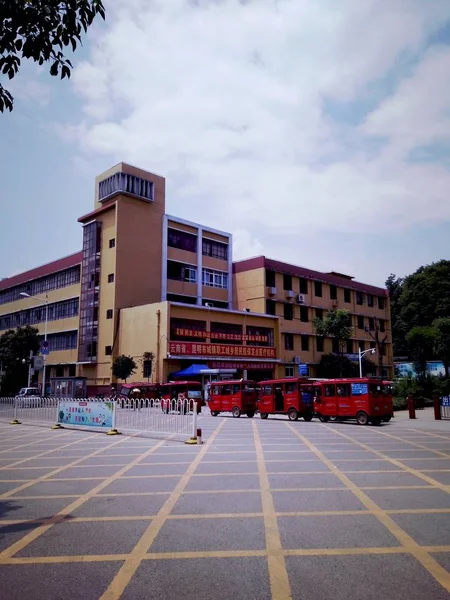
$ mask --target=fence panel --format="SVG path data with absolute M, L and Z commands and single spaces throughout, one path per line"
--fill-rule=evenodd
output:
M 448 397 L 441 397 L 440 400 L 440 408 L 441 418 L 444 419 L 450 419 L 450 396 L 446 396 Z
M 10 422 L 15 418 L 14 414 L 14 410 L 15 400 L 13 397 L 0 397 L 0 421 L 5 421 Z
M 161 399 L 127 399 L 116 402 L 116 414 L 115 427 L 121 432 L 170 435 L 186 435 L 192 433 L 194 413 L 197 404 L 193 401 L 186 399 L 175 399 L 171 400 Z

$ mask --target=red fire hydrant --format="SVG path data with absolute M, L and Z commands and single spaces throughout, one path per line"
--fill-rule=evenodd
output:
M 433 399 L 434 410 L 434 414 L 435 420 L 441 420 L 440 400 L 439 396 L 434 396 Z
M 416 419 L 415 406 L 414 397 L 411 395 L 407 398 L 408 404 L 409 418 L 412 419 Z

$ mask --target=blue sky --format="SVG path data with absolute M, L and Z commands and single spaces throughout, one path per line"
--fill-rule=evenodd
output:
M 45 70 L 26 63 L 18 77 L 10 85 L 16 101 L 14 112 L 0 115 L 1 205 L 3 229 L 0 241 L 0 277 L 5 277 L 79 250 L 82 230 L 76 219 L 93 208 L 94 176 L 122 159 L 167 177 L 167 212 L 233 232 L 236 259 L 259 254 L 317 269 L 346 272 L 366 282 L 381 285 L 391 272 L 403 275 L 450 254 L 450 79 L 450 5 L 439 0 L 396 0 L 388 2 L 345 0 L 337 6 L 328 0 L 283 0 L 200 2 L 149 0 L 107 0 L 107 22 L 94 27 L 73 60 L 75 68 L 71 81 L 52 79 Z

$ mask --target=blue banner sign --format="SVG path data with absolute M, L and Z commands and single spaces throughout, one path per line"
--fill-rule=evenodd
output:
M 114 402 L 90 401 L 84 401 L 60 400 L 58 403 L 58 423 L 62 425 L 75 425 L 87 427 L 94 427 L 98 429 L 103 429 L 110 430 L 113 426 Z
M 441 397 L 440 400 L 440 405 L 443 407 L 450 407 L 450 396 L 446 396 L 448 397 Z
M 366 383 L 352 383 L 351 386 L 352 395 L 354 396 L 363 395 L 368 393 L 368 384 Z
M 307 364 L 303 364 L 303 363 L 298 365 L 298 372 L 299 376 L 309 376 L 309 365 Z

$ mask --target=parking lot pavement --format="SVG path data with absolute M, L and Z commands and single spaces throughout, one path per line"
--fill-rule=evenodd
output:
M 199 421 L 206 443 L 198 447 L 168 440 L 121 436 L 112 438 L 96 433 L 0 424 L 0 575 L 2 600 L 54 599 L 89 600 L 137 599 L 182 600 L 241 599 L 250 600 L 391 600 L 395 598 L 449 600 L 450 594 L 450 422 L 431 430 L 424 418 L 410 423 L 396 419 L 380 427 L 361 427 L 354 424 L 252 419 L 202 415 Z

